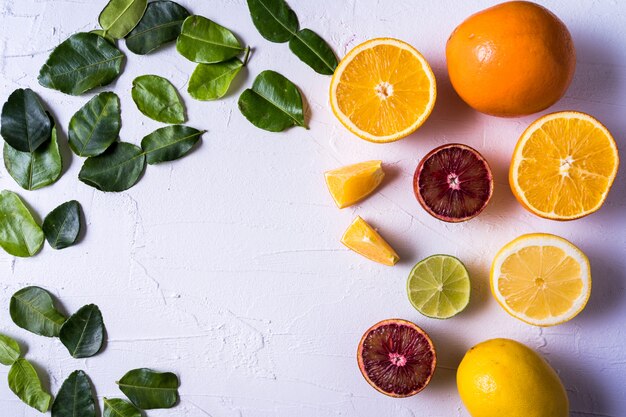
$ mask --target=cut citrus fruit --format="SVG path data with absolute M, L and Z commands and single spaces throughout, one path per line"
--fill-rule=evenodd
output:
M 589 262 L 584 253 L 570 242 L 560 237 L 549 234 L 529 234 L 521 236 L 504 246 L 495 257 L 491 269 L 490 280 L 492 293 L 500 305 L 511 315 L 530 324 L 541 326 L 551 326 L 570 320 L 584 308 L 590 295 L 591 287 L 591 278 Z
M 436 97 L 436 82 L 435 77 L 427 61 L 414 47 L 402 41 L 389 38 L 378 38 L 362 43 L 350 51 L 339 64 L 332 78 L 330 89 L 330 102 L 334 113 L 341 123 L 353 133 L 365 140 L 382 143 L 398 140 L 410 134 L 423 124 L 433 109 Z
M 423 390 L 429 383 L 435 370 L 436 364 L 436 354 L 434 346 L 426 332 L 412 322 L 400 319 L 390 319 L 379 322 L 366 331 L 359 344 L 357 355 L 358 364 L 362 374 L 368 383 L 381 393 L 393 397 L 406 397 L 414 395 Z
M 386 265 L 391 266 L 395 265 L 399 260 L 399 256 L 393 249 L 369 224 L 364 221 L 361 217 L 357 216 L 342 236 L 341 242 L 350 249 L 373 261 Z
M 509 172 L 509 180 L 513 194 L 526 209 L 541 217 L 557 220 L 570 220 L 579 218 L 597 211 L 605 200 L 617 173 L 619 162 L 617 146 L 609 131 L 596 119 L 587 114 L 571 111 L 550 114 L 542 117 L 530 125 L 522 135 L 515 148 Z
M 382 161 L 377 160 L 373 160 L 342 167 L 325 173 L 325 177 L 328 188 L 335 202 L 339 208 L 343 208 L 352 205 L 372 193 L 380 184 L 385 176 L 382 167 Z
M 456 258 L 448 255 L 433 255 L 417 263 L 410 272 L 407 284 L 407 290 L 410 302 L 419 312 L 428 317 L 442 319 L 449 318 L 459 313 L 468 305 L 470 297 L 470 281 L 468 272 L 462 262 Z

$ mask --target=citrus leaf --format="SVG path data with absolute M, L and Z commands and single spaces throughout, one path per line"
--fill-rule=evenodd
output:
M 107 149 L 111 144 L 117 140 L 121 126 L 121 114 L 119 97 L 114 92 L 104 92 L 95 96 L 82 107 L 72 116 L 69 126 L 68 139 L 70 147 L 76 155 L 86 157 L 99 155 Z
M 104 410 L 103 417 L 142 417 L 141 411 L 134 406 L 130 403 L 125 400 L 116 398 L 111 398 L 111 399 L 104 397 Z
M 292 126 L 306 127 L 304 118 L 302 97 L 296 86 L 286 78 L 280 74 L 270 70 L 266 70 L 257 76 L 251 89 L 245 90 L 241 95 L 238 103 L 240 111 L 250 122 L 259 128 L 273 132 L 278 132 Z
M 222 62 L 234 57 L 241 53 L 244 49 L 231 31 L 224 27 L 208 19 L 201 16 L 190 16 L 184 22 L 182 28 L 181 33 L 178 37 L 176 45 L 177 51 L 186 58 L 197 63 L 213 63 Z
M 10 315 L 15 324 L 24 329 L 36 334 L 49 337 L 58 337 L 61 326 L 66 319 L 59 311 L 55 309 L 51 295 L 45 290 L 39 287 L 33 286 L 29 286 L 18 291 L 11 297 L 10 304 Z
M 151 119 L 165 123 L 183 123 L 185 120 L 185 111 L 181 100 L 175 87 L 166 79 L 162 77 L 154 75 L 143 75 L 134 79 L 132 90 L 132 97 L 139 110 L 145 115 Z
M 51 412 L 52 417 L 96 417 L 96 405 L 89 378 L 85 372 L 78 370 L 71 373 L 67 379 L 63 383 L 52 405 Z
M 7 102 L 3 106 L 0 118 L 0 132 L 5 142 L 15 149 L 22 152 L 33 152 L 50 139 L 52 128 L 52 123 L 50 119 L 38 98 L 37 94 L 30 89 L 16 89 L 8 98 Z
M 98 20 L 100 25 L 106 34 L 116 39 L 120 39 L 124 37 L 138 24 L 145 12 L 147 5 L 147 0 L 110 0 L 100 14 Z
M 130 400 L 137 407 L 144 410 L 162 408 L 171 408 L 176 404 L 179 398 L 178 390 L 179 382 L 178 377 L 174 374 L 170 372 L 161 373 L 145 368 L 130 370 L 117 383 L 120 389 Z
M 120 74 L 124 55 L 117 48 L 104 38 L 92 33 L 79 33 L 71 36 L 53 50 L 49 58 L 40 71 L 38 79 L 40 84 L 45 87 L 55 89 L 71 95 L 79 95 L 96 87 L 109 84 Z
M 99 352 L 102 347 L 104 339 L 105 329 L 101 312 L 97 306 L 93 304 L 89 304 L 82 307 L 75 313 L 67 319 L 60 329 L 59 338 L 74 358 L 83 358 L 93 356 Z
M 50 395 L 44 391 L 40 379 L 32 365 L 26 359 L 20 358 L 11 367 L 9 371 L 8 378 L 9 388 L 25 403 L 43 413 L 48 411 L 52 399 Z
M 98 156 L 88 158 L 84 163 L 79 173 L 79 180 L 101 191 L 114 192 L 123 191 L 132 187 L 138 182 L 145 167 L 145 156 L 140 148 L 129 143 L 122 142 L 118 142 L 109 147 L 104 153 Z
M 205 132 L 190 127 L 178 125 L 174 125 L 158 129 L 142 139 L 141 146 L 146 156 L 148 164 L 154 164 L 167 161 L 171 161 L 182 157 L 200 140 L 200 136 Z
M 225 62 L 212 64 L 198 64 L 189 81 L 188 90 L 189 94 L 196 100 L 215 100 L 224 96 L 227 92 L 233 80 L 243 67 L 243 63 L 237 58 L 233 58 Z
M 49 244 L 55 249 L 62 249 L 72 245 L 76 240 L 80 231 L 80 213 L 81 207 L 77 200 L 72 200 L 60 205 L 50 212 L 45 218 L 42 227 L 45 237 Z
M 284 0 L 247 0 L 248 6 L 252 19 L 253 23 L 261 35 L 266 39 L 272 42 L 281 43 L 287 42 L 295 35 L 299 28 L 299 24 L 297 16 Z
M 336 56 L 328 44 L 318 35 L 314 32 L 308 29 L 301 29 L 289 42 L 289 47 L 294 54 L 318 73 L 326 75 L 332 75 L 337 67 L 338 63 Z
M 139 23 L 126 37 L 126 46 L 134 53 L 142 55 L 147 54 L 165 44 L 176 40 L 181 31 L 182 23 L 190 14 L 185 8 L 172 1 L 156 1 L 149 3 L 143 17 Z
M 9 366 L 18 360 L 21 354 L 21 350 L 19 344 L 12 338 L 6 335 L 0 334 L 0 363 Z
M 43 243 L 44 235 L 42 229 L 37 223 L 28 209 L 16 193 L 6 190 L 0 191 L 0 246 L 7 252 L 12 255 L 22 257 L 28 257 L 32 256 L 39 251 Z

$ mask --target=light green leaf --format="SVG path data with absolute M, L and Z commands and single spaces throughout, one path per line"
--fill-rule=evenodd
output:
M 158 121 L 165 123 L 183 123 L 185 120 L 185 109 L 176 89 L 168 80 L 162 77 L 154 75 L 144 75 L 138 77 L 133 81 L 132 96 L 133 100 L 141 112 L 152 119 Z
M 329 75 L 333 74 L 338 64 L 337 58 L 328 44 L 318 35 L 314 32 L 308 29 L 301 29 L 289 42 L 289 46 L 292 52 L 313 69 L 320 74 Z
M 89 304 L 84 306 L 71 316 L 67 320 L 61 328 L 59 336 L 61 341 L 74 358 L 83 358 L 93 356 L 99 352 L 102 347 L 104 340 L 105 328 L 101 312 L 97 306 L 93 304 Z
M 134 406 L 130 403 L 125 400 L 116 398 L 111 398 L 111 399 L 104 397 L 104 410 L 103 417 L 142 417 L 141 411 Z
M 138 24 L 145 12 L 147 5 L 147 0 L 110 0 L 101 13 L 98 20 L 100 25 L 104 30 L 106 34 L 116 39 L 120 39 L 124 37 Z
M 79 202 L 75 200 L 71 200 L 58 206 L 45 217 L 42 228 L 47 241 L 54 249 L 62 249 L 67 247 L 73 245 L 78 237 L 80 230 L 80 215 L 81 207 Z
M 190 16 L 184 21 L 181 33 L 178 37 L 176 47 L 178 52 L 186 58 L 194 62 L 201 63 L 213 63 L 222 62 L 234 57 L 241 53 L 244 49 L 231 31 L 224 27 L 208 19 L 201 16 Z
M 139 23 L 126 37 L 126 44 L 129 50 L 137 54 L 145 55 L 169 42 L 175 41 L 180 33 L 183 21 L 190 15 L 186 9 L 173 1 L 157 1 L 148 3 L 145 14 Z
M 53 417 L 96 417 L 96 405 L 89 378 L 85 372 L 78 370 L 71 373 L 67 379 L 63 383 L 52 405 L 51 413 Z
M 289 41 L 299 29 L 299 24 L 297 16 L 284 0 L 247 0 L 249 9 L 254 25 L 262 36 L 266 39 L 272 42 L 283 43 Z
M 0 191 L 0 246 L 7 252 L 12 255 L 22 257 L 28 257 L 32 256 L 39 251 L 43 243 L 44 235 L 42 229 L 37 223 L 28 209 L 16 193 L 6 190 Z
M 0 121 L 0 132 L 5 142 L 15 149 L 22 152 L 32 152 L 36 150 L 51 138 L 52 122 L 42 105 L 36 93 L 30 89 L 17 89 L 12 92 L 7 101 L 3 106 Z
M 138 182 L 145 167 L 145 156 L 141 149 L 133 144 L 122 142 L 114 143 L 106 152 L 98 156 L 88 158 L 84 163 L 82 168 L 79 173 L 79 180 L 101 191 L 114 192 L 123 191 L 132 187 Z
M 53 300 L 50 294 L 45 290 L 39 287 L 33 286 L 29 286 L 18 291 L 11 297 L 10 304 L 10 315 L 15 324 L 24 329 L 36 334 L 49 337 L 58 337 L 61 326 L 66 319 L 54 306 Z
M 200 136 L 205 132 L 187 126 L 175 125 L 158 129 L 142 139 L 141 146 L 146 155 L 148 164 L 154 164 L 162 162 L 174 160 L 180 158 L 189 152 L 194 145 L 200 140 Z
M 196 100 L 215 100 L 224 96 L 227 92 L 233 80 L 243 67 L 243 63 L 237 58 L 233 58 L 225 62 L 213 64 L 198 64 L 189 81 L 188 90 L 189 94 Z
M 179 382 L 178 377 L 174 374 L 170 372 L 161 373 L 145 368 L 130 370 L 117 383 L 120 389 L 131 401 L 137 407 L 144 410 L 152 409 L 171 408 L 178 402 L 179 396 L 178 392 Z
M 48 411 L 52 399 L 50 395 L 44 391 L 40 379 L 32 365 L 24 358 L 18 360 L 11 366 L 8 376 L 9 388 L 25 403 L 43 413 Z
M 21 354 L 21 350 L 19 344 L 12 338 L 6 335 L 0 334 L 0 363 L 9 366 L 18 360 Z
M 111 144 L 117 140 L 121 126 L 121 114 L 119 97 L 114 92 L 104 92 L 95 96 L 76 112 L 70 120 L 68 136 L 69 146 L 76 155 L 86 157 L 99 155 L 107 149 Z

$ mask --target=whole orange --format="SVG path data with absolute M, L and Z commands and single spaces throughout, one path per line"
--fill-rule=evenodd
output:
M 571 36 L 565 24 L 555 15 L 547 9 L 534 3 L 523 1 L 510 1 L 484 10 L 469 17 L 456 28 L 448 39 L 446 49 L 447 66 L 452 85 L 461 98 L 469 105 L 480 112 L 503 117 L 513 117 L 531 114 L 546 109 L 562 97 L 572 80 L 575 68 L 575 50 Z

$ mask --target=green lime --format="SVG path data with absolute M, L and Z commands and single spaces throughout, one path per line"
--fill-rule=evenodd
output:
M 441 319 L 449 318 L 459 313 L 468 305 L 470 296 L 470 282 L 468 272 L 463 263 L 453 256 L 445 255 L 433 255 L 417 263 L 410 272 L 407 283 L 407 289 L 409 300 L 416 309 L 425 316 Z

